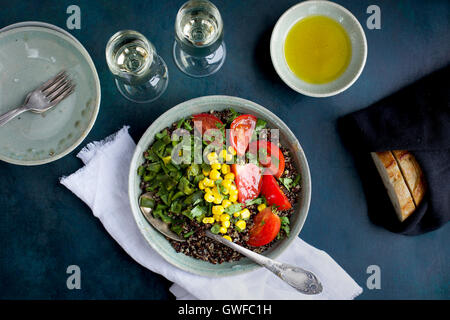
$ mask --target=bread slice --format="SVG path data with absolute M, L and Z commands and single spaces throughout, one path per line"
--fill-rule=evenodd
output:
M 396 213 L 400 221 L 402 222 L 414 211 L 416 207 L 410 192 L 396 160 L 392 152 L 389 151 L 384 152 L 370 152 L 379 173 L 385 186 Z
M 420 166 L 413 155 L 409 151 L 405 150 L 394 150 L 392 152 L 398 164 L 412 196 L 416 207 L 420 204 L 424 196 L 426 188 L 424 176 Z

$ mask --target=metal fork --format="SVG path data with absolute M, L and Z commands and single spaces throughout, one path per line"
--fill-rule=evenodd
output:
M 66 72 L 63 70 L 54 77 L 46 82 L 38 88 L 28 94 L 26 97 L 23 105 L 0 116 L 0 127 L 23 112 L 30 111 L 37 113 L 43 113 L 56 105 L 71 94 L 74 90 L 75 86 L 69 78 Z

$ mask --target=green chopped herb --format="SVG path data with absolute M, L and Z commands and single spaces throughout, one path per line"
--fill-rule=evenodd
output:
M 246 201 L 246 206 L 250 206 L 255 204 L 260 205 L 258 204 L 262 204 L 266 202 L 264 198 L 260 197 L 252 200 L 250 200 Z
M 183 124 L 185 129 L 189 131 L 191 131 L 193 129 L 191 125 L 187 122 L 184 122 Z
M 241 114 L 235 111 L 234 109 L 230 108 L 229 111 L 231 112 L 231 116 L 228 119 L 227 123 L 230 124 L 235 119 L 241 115 Z
M 192 217 L 197 219 L 198 220 L 202 218 L 203 218 L 206 213 L 206 207 L 201 205 L 196 205 L 191 211 L 191 213 Z
M 231 215 L 241 210 L 242 210 L 242 204 L 238 203 L 234 204 L 233 204 L 226 208 L 225 208 L 224 212 L 229 214 Z
M 184 238 L 189 238 L 194 232 L 194 230 L 192 230 L 188 232 L 183 235 Z
M 142 164 L 141 166 L 139 166 L 138 170 L 138 174 L 139 176 L 143 176 L 145 172 L 145 168 Z
M 182 118 L 182 120 L 181 118 L 177 124 L 177 129 L 181 128 L 181 127 L 185 121 L 185 118 Z
M 293 179 L 289 178 L 285 177 L 287 178 L 279 178 L 279 181 L 285 186 L 288 191 L 290 191 L 290 188 L 293 187 L 292 182 L 293 184 Z
M 147 166 L 148 171 L 154 172 L 157 173 L 159 172 L 161 168 L 161 164 L 157 162 L 153 163 L 152 163 Z
M 170 229 L 177 234 L 180 235 L 183 229 L 183 227 L 182 223 L 172 223 L 171 227 Z
M 292 187 L 294 187 L 298 185 L 301 179 L 301 177 L 299 173 L 295 178 L 292 184 Z
M 154 208 L 155 204 L 155 201 L 156 200 L 145 197 L 141 197 L 140 200 L 140 205 L 141 207 L 150 208 Z
M 285 217 L 281 217 L 281 230 L 284 230 L 287 236 L 289 236 L 290 232 L 290 222 L 289 218 L 284 216 Z
M 258 118 L 256 124 L 255 123 L 255 128 L 253 132 L 251 140 L 257 140 L 260 132 L 262 130 L 266 127 L 267 123 L 265 120 L 261 119 Z
M 155 138 L 156 136 L 156 139 L 160 140 L 168 135 L 168 131 L 165 129 L 159 133 L 156 133 Z
M 221 228 L 219 224 L 215 224 L 211 227 L 210 231 L 214 234 L 218 234 L 220 232 L 220 228 Z

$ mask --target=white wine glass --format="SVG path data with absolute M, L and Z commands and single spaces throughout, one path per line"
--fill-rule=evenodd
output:
M 179 69 L 188 75 L 194 77 L 204 77 L 212 74 L 218 71 L 222 66 L 225 60 L 226 54 L 226 48 L 223 39 L 223 22 L 219 11 L 216 6 L 209 1 L 205 0 L 192 0 L 185 3 L 179 10 L 176 17 L 175 28 L 175 42 L 173 48 L 173 55 L 175 62 Z
M 168 70 L 166 64 L 162 58 L 158 56 L 154 47 L 149 40 L 139 32 L 131 30 L 122 30 L 113 35 L 109 40 L 106 47 L 106 58 L 108 66 L 115 78 L 116 85 L 120 93 L 126 98 L 131 101 L 139 103 L 147 103 L 155 100 L 161 96 L 167 88 L 168 82 Z

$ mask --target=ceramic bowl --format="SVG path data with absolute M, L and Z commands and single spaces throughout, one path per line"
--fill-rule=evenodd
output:
M 22 104 L 27 93 L 38 87 L 44 82 L 56 75 L 60 70 L 65 69 L 76 84 L 74 93 L 50 110 L 41 114 L 37 114 L 30 112 L 23 113 L 0 128 L 0 160 L 21 165 L 37 165 L 47 163 L 58 159 L 69 153 L 81 143 L 87 135 L 95 122 L 100 107 L 100 84 L 96 69 L 87 51 L 74 37 L 67 32 L 55 26 L 39 22 L 25 22 L 9 26 L 0 30 L 0 113 L 6 112 Z
M 311 1 L 302 2 L 290 8 L 280 17 L 273 30 L 270 45 L 270 52 L 273 65 L 280 78 L 290 87 L 294 90 L 305 95 L 315 97 L 326 97 L 338 94 L 351 86 L 359 77 L 365 65 L 367 54 L 367 41 L 363 29 L 358 21 L 350 11 L 335 3 L 328 1 Z M 319 15 L 326 16 L 338 22 L 346 31 L 350 38 L 352 49 L 352 56 L 349 65 L 344 73 L 338 78 L 333 81 L 323 84 L 312 84 L 304 81 L 297 77 L 290 69 L 285 59 L 284 48 L 286 37 L 290 29 L 300 20 L 313 15 Z
M 269 128 L 278 128 L 280 132 L 280 142 L 291 150 L 295 164 L 301 175 L 301 196 L 295 207 L 291 220 L 291 232 L 290 236 L 277 242 L 263 254 L 275 259 L 298 235 L 306 219 L 310 203 L 311 191 L 310 173 L 307 160 L 298 140 L 289 128 L 275 115 L 265 108 L 253 102 L 241 98 L 226 96 L 206 96 L 184 102 L 172 108 L 160 116 L 146 131 L 138 143 L 131 162 L 129 174 L 129 200 L 135 220 L 141 232 L 152 248 L 173 265 L 188 272 L 211 277 L 220 277 L 247 272 L 259 267 L 248 259 L 243 257 L 240 261 L 230 263 L 214 264 L 193 258 L 176 252 L 168 241 L 146 221 L 140 211 L 138 204 L 138 198 L 141 193 L 140 184 L 140 178 L 137 174 L 137 169 L 144 161 L 143 152 L 153 143 L 155 134 L 179 120 L 192 115 L 213 110 L 220 110 L 232 108 L 241 113 L 249 113 L 267 121 Z

